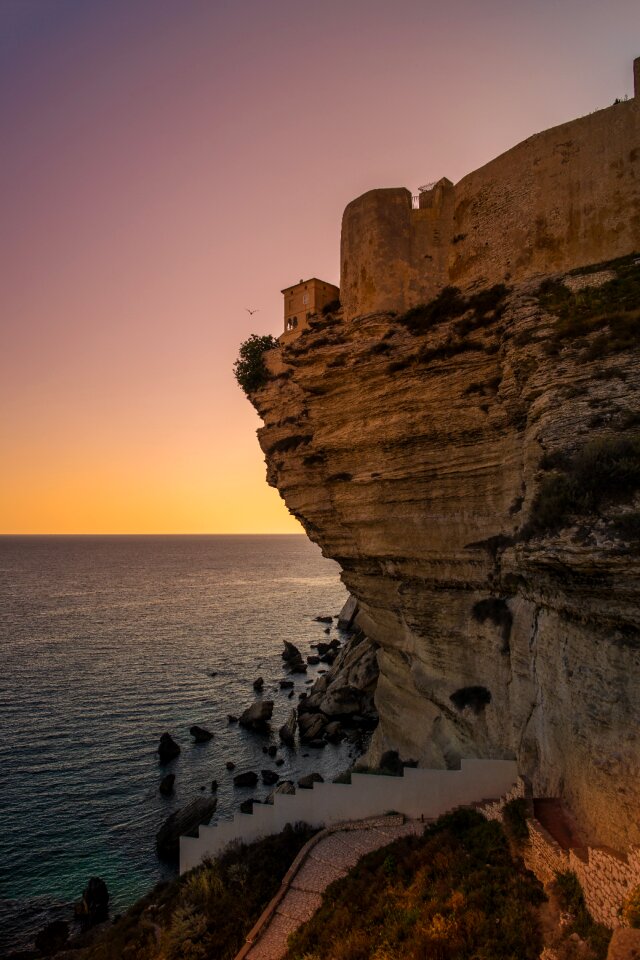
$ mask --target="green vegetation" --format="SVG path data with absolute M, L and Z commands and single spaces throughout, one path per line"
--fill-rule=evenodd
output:
M 623 917 L 630 927 L 635 928 L 640 928 L 640 885 L 633 888 L 630 892 L 625 903 L 623 910 Z
M 640 488 L 640 433 L 592 440 L 571 456 L 563 455 L 547 458 L 542 466 L 552 471 L 544 479 L 532 506 L 531 515 L 520 535 L 525 538 L 556 531 L 567 525 L 571 517 L 596 513 L 604 500 L 626 501 Z
M 576 875 L 573 871 L 556 872 L 556 893 L 561 907 L 574 918 L 567 932 L 567 936 L 574 932 L 589 944 L 593 952 L 595 960 L 605 960 L 612 931 L 601 924 L 596 923 L 587 910 L 582 889 Z
M 486 820 L 479 812 L 464 808 L 441 818 L 420 837 L 409 836 L 364 857 L 349 874 L 330 885 L 315 916 L 291 937 L 288 960 L 422 960 L 537 960 L 543 945 L 536 908 L 545 898 L 541 885 L 510 853 L 509 844 L 499 823 Z
M 517 845 L 524 843 L 529 837 L 529 829 L 527 823 L 528 804 L 526 798 L 515 798 L 505 804 L 503 810 L 504 824 L 505 830 L 513 842 Z
M 445 288 L 429 303 L 416 306 L 397 318 L 398 322 L 404 325 L 415 336 L 424 335 L 439 325 L 452 320 L 457 320 L 444 341 L 434 346 L 424 344 L 419 351 L 390 363 L 387 369 L 391 374 L 417 364 L 425 365 L 437 360 L 448 359 L 466 351 L 484 351 L 491 353 L 497 351 L 497 344 L 486 344 L 468 339 L 468 334 L 478 329 L 489 326 L 501 318 L 505 308 L 504 301 L 509 291 L 503 284 L 498 284 L 465 298 L 457 287 L 450 286 Z
M 341 308 L 341 303 L 339 299 L 334 299 L 328 303 L 323 306 L 321 311 L 324 316 L 337 312 Z
M 429 303 L 416 306 L 397 318 L 399 322 L 403 324 L 415 335 L 422 334 L 437 325 L 459 317 L 465 317 L 456 326 L 456 332 L 460 337 L 479 327 L 488 325 L 500 317 L 504 309 L 503 301 L 509 290 L 502 284 L 498 284 L 465 298 L 457 287 L 451 286 L 446 287 Z
M 588 361 L 633 348 L 637 345 L 638 326 L 640 319 L 640 265 L 634 263 L 637 255 L 598 267 L 615 269 L 615 277 L 598 287 L 589 287 L 573 292 L 559 280 L 547 280 L 542 283 L 538 291 L 539 300 L 544 309 L 558 317 L 557 325 L 546 348 L 549 353 L 557 352 L 567 340 L 578 340 L 596 334 L 590 342 L 582 341 L 583 358 Z
M 277 346 L 277 339 L 270 335 L 261 336 L 254 334 L 241 344 L 238 358 L 234 364 L 234 375 L 241 388 L 248 395 L 266 384 L 269 376 L 264 360 L 264 353 Z
M 231 960 L 241 947 L 247 934 L 278 889 L 283 877 L 301 848 L 314 832 L 306 826 L 286 829 L 280 834 L 271 836 L 252 844 L 231 846 L 218 860 L 210 861 L 168 884 L 162 884 L 138 902 L 89 946 L 73 952 L 77 960 L 214 960 Z

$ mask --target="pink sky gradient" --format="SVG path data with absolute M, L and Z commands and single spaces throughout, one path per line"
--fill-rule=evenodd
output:
M 234 0 L 2 0 L 0 7 L 0 254 L 3 262 L 0 295 L 0 533 L 142 532 L 291 532 L 301 530 L 264 478 L 263 458 L 255 437 L 258 419 L 232 377 L 239 343 L 251 333 L 281 332 L 281 288 L 313 274 L 337 284 L 340 219 L 345 203 L 371 187 L 420 184 L 446 176 L 454 181 L 535 131 L 592 111 L 632 92 L 632 61 L 640 52 L 640 4 L 635 0 L 540 0 L 536 3 L 464 0 L 440 4 L 403 0 Z M 260 309 L 251 319 L 244 307 Z

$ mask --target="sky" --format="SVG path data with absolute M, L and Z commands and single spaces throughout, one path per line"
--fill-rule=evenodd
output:
M 417 186 L 446 176 L 455 181 L 534 132 L 603 107 L 633 92 L 632 60 L 640 54 L 639 0 L 448 0 L 117 0 L 0 0 L 0 533 L 282 533 L 302 531 L 274 489 L 268 488 L 256 431 L 260 421 L 232 376 L 239 345 L 249 334 L 282 332 L 282 288 L 312 275 L 339 284 L 339 238 L 342 210 L 350 200 L 372 187 Z

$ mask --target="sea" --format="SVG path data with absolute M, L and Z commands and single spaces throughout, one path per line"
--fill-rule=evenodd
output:
M 263 697 L 275 700 L 273 726 L 275 732 L 322 665 L 296 677 L 293 700 L 277 683 L 286 674 L 281 655 L 284 639 L 295 643 L 304 655 L 327 634 L 316 616 L 336 616 L 347 597 L 336 566 L 303 536 L 6 536 L 0 538 L 0 808 L 0 956 L 32 943 L 36 932 L 54 918 L 68 919 L 90 876 L 104 878 L 110 892 L 112 917 L 173 872 L 155 856 L 155 832 L 172 812 L 196 797 L 211 794 L 211 780 L 218 780 L 216 820 L 230 818 L 246 797 L 265 798 L 271 788 L 233 788 L 235 773 L 270 768 L 292 781 L 315 770 L 328 780 L 354 763 L 354 748 L 347 744 L 292 750 L 279 746 L 280 768 L 262 749 L 279 738 L 250 733 L 227 721 L 255 701 L 254 679 L 264 677 Z M 183 751 L 167 768 L 158 765 L 158 738 L 168 730 Z M 208 744 L 194 745 L 188 729 L 197 723 L 214 733 Z M 175 795 L 163 798 L 157 787 L 167 771 L 176 774 Z M 330 636 L 338 635 L 334 619 Z

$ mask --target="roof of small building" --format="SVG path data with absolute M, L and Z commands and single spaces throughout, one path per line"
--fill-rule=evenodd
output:
M 321 283 L 334 288 L 339 289 L 336 285 L 329 282 L 316 277 L 312 277 L 305 280 L 301 280 L 297 283 L 281 290 L 283 294 L 296 288 L 304 284 L 307 284 L 314 281 Z

